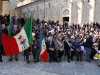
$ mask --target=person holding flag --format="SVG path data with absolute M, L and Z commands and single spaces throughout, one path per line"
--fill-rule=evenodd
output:
M 18 25 L 16 22 L 16 17 L 14 16 L 13 15 L 12 20 L 9 25 L 8 35 L 10 36 L 14 36 L 20 32 L 20 28 L 19 30 Z M 15 55 L 15 60 L 18 61 L 18 54 Z M 13 59 L 13 55 L 11 55 L 9 61 L 12 61 Z
M 18 25 L 16 22 L 13 26 L 12 33 L 11 31 L 11 36 L 14 36 L 20 32 L 20 28 L 19 30 Z M 18 54 L 15 54 L 15 60 L 18 61 Z M 12 61 L 13 59 L 13 55 L 11 55 L 9 61 Z
M 45 63 L 48 59 L 48 56 L 46 48 L 46 45 L 43 33 L 43 28 L 41 24 L 40 31 L 40 57 Z
M 64 53 L 64 47 L 61 34 L 58 34 L 58 35 L 55 41 L 55 48 L 57 52 L 57 61 L 60 62 L 61 62 L 61 59 Z
M 18 32 L 14 33 L 16 32 L 13 32 L 13 36 L 9 36 L 5 34 L 2 34 L 2 41 L 6 55 L 9 56 L 15 55 L 20 53 L 20 52 L 24 51 L 29 47 L 30 47 L 31 42 L 32 44 L 32 18 L 30 17 L 27 22 L 24 26 L 20 31 L 17 35 L 17 33 Z M 14 30 L 17 31 L 17 30 L 17 26 L 15 23 L 14 28 Z M 9 32 L 9 34 L 12 34 L 12 33 Z M 12 29 L 10 28 L 9 28 L 10 30 Z
M 50 34 L 46 43 L 47 49 L 49 56 L 49 62 L 53 62 L 57 61 L 56 55 L 55 44 L 53 38 L 52 34 L 51 36 Z
M 2 33 L 8 34 L 8 30 L 6 28 L 5 24 L 3 24 L 1 25 L 0 34 L 0 62 L 3 62 L 2 57 L 2 55 L 6 55 L 5 54 L 2 43 Z
M 14 32 L 14 25 L 16 22 L 15 16 L 14 15 L 11 19 L 10 24 L 9 22 L 8 34 L 10 37 L 11 35 L 11 33 Z

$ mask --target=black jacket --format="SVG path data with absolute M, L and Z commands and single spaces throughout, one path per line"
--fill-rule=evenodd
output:
M 66 41 L 64 41 L 64 49 L 65 51 L 70 50 L 70 47 Z
M 86 39 L 85 46 L 87 48 L 92 48 L 93 45 L 92 36 L 90 36 Z
M 5 28 L 4 30 L 0 29 L 0 47 L 2 44 L 2 33 L 8 34 L 8 30 Z
M 50 45 L 50 41 L 48 41 L 46 42 L 46 46 L 48 53 L 50 51 L 49 48 L 54 48 L 55 51 L 55 45 L 53 40 Z
M 13 36 L 19 33 L 20 31 L 20 29 L 15 30 L 17 31 L 11 32 L 11 36 Z
M 40 40 L 36 39 L 34 41 L 33 39 L 32 50 L 39 50 L 39 41 Z
M 1 32 L 7 34 L 8 34 L 8 30 L 5 28 L 3 31 L 1 28 Z

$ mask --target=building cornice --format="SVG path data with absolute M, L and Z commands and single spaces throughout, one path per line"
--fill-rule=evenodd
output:
M 28 6 L 32 4 L 37 2 L 42 1 L 44 2 L 45 1 L 45 2 L 50 0 L 34 0 L 36 1 L 33 1 L 24 5 L 18 6 L 14 9 L 18 9 L 26 6 Z

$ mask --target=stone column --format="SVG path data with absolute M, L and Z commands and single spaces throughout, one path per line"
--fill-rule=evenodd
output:
M 94 0 L 90 0 L 89 4 L 91 7 L 89 13 L 89 23 L 94 22 L 94 18 L 95 6 L 95 1 Z
M 72 23 L 72 11 L 73 5 L 73 1 L 71 0 L 70 3 L 70 18 L 69 22 Z
M 96 2 L 95 7 L 95 22 L 100 22 L 100 0 L 96 0 L 95 4 Z
M 3 4 L 2 0 L 0 0 L 0 15 L 2 15 L 2 4 Z
M 60 24 L 63 24 L 62 17 L 62 5 L 61 4 L 59 5 L 60 11 L 59 20 Z
M 52 13 L 51 12 L 52 15 L 52 20 L 54 20 L 54 6 L 52 4 L 52 11 L 51 9 Z
M 82 2 L 78 2 L 78 24 L 81 24 L 82 22 Z
M 72 12 L 71 16 L 72 14 L 72 23 L 78 23 L 78 8 L 77 4 L 79 4 L 77 2 L 73 2 L 73 5 L 71 13 Z

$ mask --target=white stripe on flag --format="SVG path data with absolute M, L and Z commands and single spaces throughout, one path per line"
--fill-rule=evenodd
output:
M 28 48 L 29 46 L 29 44 L 27 36 L 25 31 L 22 27 L 22 29 L 19 34 L 18 34 L 15 36 L 14 37 L 16 40 L 17 44 L 19 48 L 19 52 L 21 52 Z
M 41 54 L 46 50 L 46 46 L 44 38 L 42 41 L 42 49 Z

